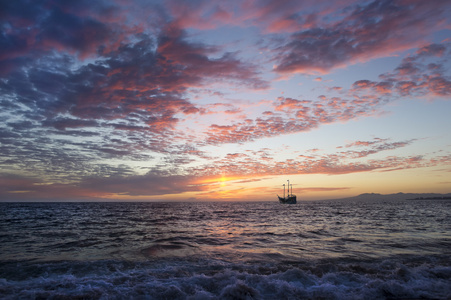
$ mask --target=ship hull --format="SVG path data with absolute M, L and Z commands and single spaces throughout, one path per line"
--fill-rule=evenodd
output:
M 279 196 L 278 195 L 279 203 L 286 204 L 295 204 L 297 203 L 296 196 L 294 195 L 290 196 L 284 198 Z

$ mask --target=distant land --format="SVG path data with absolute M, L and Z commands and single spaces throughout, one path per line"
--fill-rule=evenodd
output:
M 368 200 L 429 200 L 446 199 L 451 200 L 451 193 L 446 194 L 432 193 L 405 193 L 399 192 L 401 193 L 390 194 L 368 193 L 361 194 L 357 196 L 345 198 L 335 199 L 333 200 L 363 200 L 361 201 Z

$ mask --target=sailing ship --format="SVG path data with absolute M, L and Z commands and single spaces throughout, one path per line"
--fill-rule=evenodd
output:
M 283 198 L 278 195 L 277 194 L 280 203 L 287 204 L 296 204 L 296 195 L 293 195 L 292 192 L 292 184 L 290 185 L 289 180 L 287 180 L 288 182 L 288 186 L 287 184 L 288 189 L 288 193 L 286 197 L 285 196 L 285 184 L 283 184 L 284 190 L 284 194 Z M 290 192 L 290 188 L 291 186 L 291 194 Z

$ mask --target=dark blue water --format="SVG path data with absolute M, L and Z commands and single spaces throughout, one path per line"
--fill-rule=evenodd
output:
M 451 201 L 437 200 L 360 202 L 330 201 L 302 202 L 296 205 L 285 205 L 274 202 L 233 203 L 0 203 L 0 299 L 126 299 L 303 299 L 451 299 Z

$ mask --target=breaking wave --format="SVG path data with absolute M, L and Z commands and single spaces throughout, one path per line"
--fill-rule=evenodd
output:
M 390 258 L 378 261 L 357 261 L 327 260 L 292 262 L 277 264 L 261 262 L 238 264 L 216 260 L 195 259 L 189 260 L 172 259 L 161 262 L 96 261 L 90 262 L 77 262 L 71 261 L 48 263 L 8 262 L 2 264 L 0 284 L 0 298 L 5 299 L 112 299 L 132 298 L 139 299 L 291 299 L 295 298 L 316 299 L 449 299 L 451 292 L 451 270 L 449 257 L 406 257 L 402 258 Z

